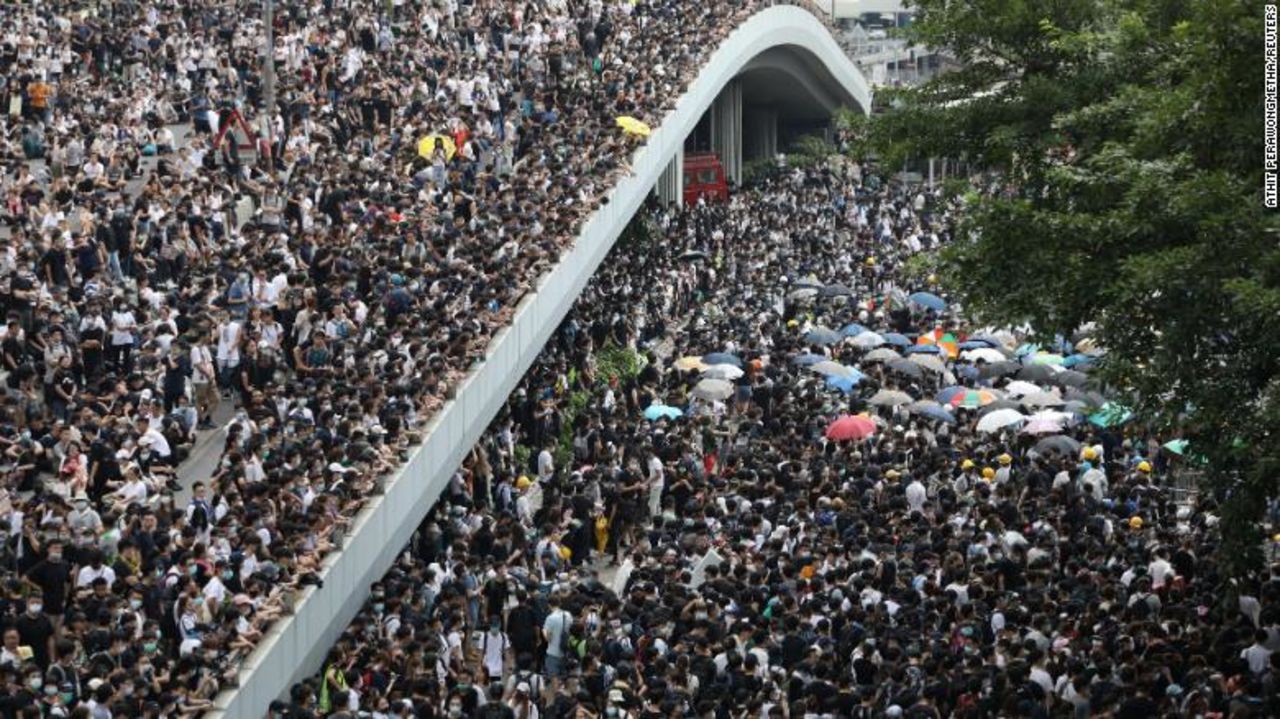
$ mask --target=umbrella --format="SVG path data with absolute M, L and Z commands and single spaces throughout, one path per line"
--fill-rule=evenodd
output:
M 648 137 L 652 132 L 651 128 L 645 123 L 631 116 L 618 116 L 615 121 L 617 126 L 623 129 L 624 133 L 642 137 Z
M 696 250 L 690 250 L 692 251 L 687 251 L 680 256 L 680 259 L 688 261 L 703 260 L 707 259 L 707 254 L 704 252 Z
M 1077 353 L 1065 357 L 1062 363 L 1062 367 L 1072 368 L 1076 367 L 1085 368 L 1089 368 L 1097 362 L 1098 358 L 1091 355 L 1081 353 Z
M 876 425 L 872 419 L 864 415 L 842 415 L 830 424 L 826 429 L 825 436 L 829 439 L 838 441 L 857 440 L 863 439 L 875 433 Z
M 980 370 L 980 377 L 986 379 L 1011 375 L 1016 373 L 1022 369 L 1022 365 L 1016 362 L 1006 360 L 985 364 Z
M 656 421 L 660 419 L 675 419 L 683 416 L 683 411 L 675 407 L 654 403 L 644 410 L 644 415 L 645 419 L 651 421 Z
M 1004 387 L 1004 391 L 1009 395 L 1017 397 L 1018 396 L 1028 395 L 1044 391 L 1040 386 L 1024 381 L 1013 381 Z
M 810 288 L 819 290 L 825 286 L 825 283 L 817 279 L 815 275 L 811 274 L 796 281 L 793 286 L 797 287 Z
M 868 400 L 868 403 L 874 406 L 895 406 L 912 403 L 913 399 L 911 396 L 904 392 L 893 390 L 880 390 Z
M 811 299 L 815 297 L 819 294 L 819 290 L 815 288 L 802 287 L 802 288 L 797 289 L 788 294 L 787 298 L 792 301 L 799 301 Z
M 893 345 L 903 347 L 908 347 L 913 344 L 909 338 L 899 333 L 885 333 L 883 337 L 884 342 Z
M 444 152 L 446 161 L 451 160 L 456 153 L 457 148 L 454 141 L 451 137 L 443 135 L 434 134 L 423 137 L 419 141 L 417 149 L 419 156 L 425 159 L 431 159 L 438 142 Z
M 702 379 L 694 388 L 692 394 L 696 397 L 706 400 L 722 400 L 726 399 L 732 395 L 734 391 L 734 387 L 730 382 L 719 379 Z
M 1064 398 L 1068 401 L 1078 401 L 1089 407 L 1097 409 L 1102 407 L 1108 402 L 1100 392 L 1074 387 L 1069 387 L 1065 389 Z
M 1016 339 L 1012 333 L 1006 330 L 999 330 L 992 332 L 984 332 L 976 334 L 970 337 L 970 341 L 984 341 L 989 343 L 993 347 L 998 349 L 1001 348 L 1012 349 L 1016 343 Z
M 1043 420 L 1037 420 L 1035 421 L 1030 421 L 1020 430 L 1024 434 L 1056 434 L 1062 432 L 1063 428 L 1060 423 Z
M 963 408 L 974 409 L 988 405 L 998 400 L 1001 396 L 992 391 L 983 389 L 984 390 L 968 390 L 954 394 L 945 400 L 939 399 L 940 403 L 956 408 Z
M 1185 452 L 1190 443 L 1188 440 L 1182 439 L 1173 439 L 1161 446 L 1168 451 L 1180 456 L 1184 455 Z
M 977 413 L 980 418 L 992 412 L 1004 409 L 1013 409 L 1021 412 L 1022 408 L 1022 404 L 1018 401 L 1007 399 L 1001 399 L 980 408 Z
M 971 338 L 963 342 L 959 343 L 958 347 L 962 350 L 993 349 L 999 345 L 990 339 Z
M 810 353 L 806 353 L 792 357 L 792 362 L 797 365 L 806 366 L 813 365 L 828 359 L 825 355 Z
M 960 357 L 971 362 L 975 362 L 998 363 L 1005 362 L 1006 358 L 1004 354 L 995 349 L 987 347 L 966 350 L 961 353 Z
M 1077 457 L 1081 450 L 1081 443 L 1073 438 L 1065 435 L 1056 435 L 1040 440 L 1034 447 L 1034 451 L 1042 455 L 1054 453 L 1069 457 Z
M 1074 370 L 1062 370 L 1052 375 L 1048 381 L 1052 384 L 1062 387 L 1076 387 L 1083 386 L 1089 379 L 1088 375 Z
M 1090 423 L 1100 427 L 1105 428 L 1125 423 L 1134 416 L 1129 409 L 1115 403 L 1107 402 L 1095 413 L 1088 417 Z
M 731 364 L 716 364 L 709 367 L 702 372 L 702 377 L 710 379 L 735 380 L 743 376 L 744 372 L 742 369 Z
M 1017 379 L 1040 383 L 1047 383 L 1055 372 L 1048 366 L 1042 364 L 1040 365 L 1027 365 L 1018 370 L 1015 376 Z
M 851 323 L 841 328 L 841 333 L 847 337 L 854 337 L 869 331 L 867 328 L 857 323 Z
M 842 376 L 851 377 L 857 374 L 861 374 L 854 369 L 830 360 L 823 360 L 823 361 L 810 366 L 809 370 L 828 376 Z
M 936 312 L 941 312 L 946 306 L 946 301 L 934 294 L 926 292 L 917 292 L 909 295 L 909 300 L 914 303 L 932 310 Z
M 852 338 L 850 342 L 854 347 L 864 349 L 869 349 L 886 344 L 886 340 L 879 334 L 871 331 L 867 331 Z
M 1023 396 L 1021 399 L 1022 404 L 1029 407 L 1038 407 L 1061 406 L 1065 403 L 1062 398 L 1055 394 L 1047 392 L 1036 392 Z
M 864 356 L 863 360 L 867 362 L 885 362 L 900 359 L 900 355 L 892 349 L 885 347 L 881 347 L 871 351 Z
M 923 378 L 923 370 L 921 366 L 906 359 L 900 358 L 886 363 L 886 367 L 890 370 L 907 377 L 914 378 Z
M 1044 421 L 1067 425 L 1072 424 L 1074 419 L 1073 415 L 1068 412 L 1049 410 L 1041 410 L 1031 415 L 1027 421 Z
M 678 370 L 682 371 L 697 370 L 701 371 L 708 366 L 700 357 L 692 356 L 686 356 L 675 361 L 674 366 Z
M 805 334 L 804 339 L 809 343 L 823 346 L 835 344 L 841 340 L 842 335 L 836 331 L 823 327 L 816 327 Z
M 1041 352 L 1030 356 L 1024 357 L 1024 361 L 1030 364 L 1043 365 L 1052 365 L 1059 366 L 1063 364 L 1064 359 L 1063 355 Z
M 820 292 L 821 296 L 826 297 L 847 296 L 851 296 L 855 294 L 854 290 L 846 285 L 838 284 L 831 284 L 823 287 Z
M 1014 356 L 1018 358 L 1024 358 L 1041 350 L 1041 345 L 1034 343 L 1023 343 L 1014 350 Z
M 908 412 L 951 424 L 956 422 L 955 417 L 946 409 L 936 402 L 929 400 L 921 400 L 911 403 L 907 408 Z
M 942 361 L 936 356 L 918 354 L 914 354 L 907 358 L 908 361 L 936 374 L 942 374 L 946 372 L 946 368 Z
M 705 355 L 701 358 L 703 363 L 707 365 L 728 364 L 740 368 L 743 362 L 736 356 L 729 353 L 717 352 Z
M 1001 409 L 989 413 L 980 418 L 976 426 L 977 431 L 987 433 L 995 432 L 1007 427 L 1020 424 L 1026 421 L 1026 417 L 1014 409 Z
M 924 344 L 926 345 L 918 344 L 910 347 L 905 350 L 905 354 L 921 354 L 940 355 L 944 353 L 943 349 L 937 345 Z
M 827 375 L 825 382 L 828 387 L 847 393 L 851 392 L 864 377 L 861 373 L 854 375 Z

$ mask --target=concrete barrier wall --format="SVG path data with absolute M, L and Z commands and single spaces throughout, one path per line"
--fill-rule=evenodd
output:
M 372 498 L 354 521 L 343 550 L 327 557 L 322 570 L 323 588 L 308 587 L 300 594 L 297 613 L 276 623 L 242 668 L 239 688 L 222 693 L 208 716 L 241 719 L 264 716 L 271 701 L 284 695 L 292 684 L 316 672 L 330 648 L 365 600 L 369 586 L 387 571 L 446 486 L 449 479 L 543 347 L 601 261 L 659 179 L 660 175 L 719 92 L 756 54 L 779 45 L 796 45 L 817 56 L 863 110 L 870 107 L 870 87 L 817 19 L 807 11 L 791 6 L 778 6 L 761 11 L 740 26 L 722 44 L 676 107 L 633 158 L 633 174 L 620 181 L 608 196 L 608 202 L 587 221 L 574 245 L 521 303 L 510 326 L 499 332 L 490 345 L 487 360 L 466 379 L 454 398 L 426 426 L 426 439 L 398 474 L 388 482 L 385 495 Z

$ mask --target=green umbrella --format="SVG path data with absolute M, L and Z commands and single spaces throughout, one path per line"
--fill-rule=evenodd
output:
M 1102 428 L 1107 428 L 1127 422 L 1133 415 L 1130 410 L 1120 405 L 1114 403 L 1108 402 L 1097 412 L 1088 418 L 1091 423 Z
M 1164 444 L 1163 448 L 1175 454 L 1180 456 L 1184 455 L 1186 449 L 1190 443 L 1188 440 L 1182 439 L 1174 439 Z

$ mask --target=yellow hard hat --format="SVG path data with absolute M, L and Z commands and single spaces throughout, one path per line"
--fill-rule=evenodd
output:
M 792 320 L 788 320 L 787 325 L 790 329 L 798 326 L 799 324 L 798 320 L 794 319 L 790 319 Z
M 886 478 L 891 479 L 898 479 L 901 475 L 899 471 L 895 469 L 890 469 L 885 472 Z
M 975 467 L 975 463 L 970 459 L 965 459 L 961 466 L 962 470 L 966 470 L 971 469 Z
M 521 475 L 516 482 L 516 488 L 520 490 L 526 489 L 532 485 L 532 481 L 525 475 Z
M 1010 465 L 1012 461 L 1012 458 L 1009 454 L 1005 453 L 999 456 L 998 460 L 1001 465 Z
M 562 559 L 566 560 L 570 560 L 572 556 L 572 552 L 570 548 L 562 545 L 559 549 L 559 553 Z
M 1095 460 L 1097 456 L 1097 452 L 1094 448 L 1090 446 L 1091 447 L 1085 447 L 1082 452 L 1082 459 L 1090 461 Z
M 1272 541 L 1275 542 L 1280 543 L 1280 533 L 1277 533 L 1272 536 Z
M 994 479 L 995 475 L 995 470 L 990 467 L 984 467 L 982 471 L 982 475 L 983 479 L 988 480 Z
M 1152 471 L 1152 467 L 1150 463 L 1144 460 L 1138 463 L 1137 468 L 1138 472 L 1149 473 Z
M 1141 529 L 1143 525 L 1143 521 L 1141 517 L 1135 515 L 1129 519 L 1128 523 L 1130 528 L 1136 530 Z
M 876 265 L 876 258 L 873 256 L 868 256 L 865 261 L 865 265 L 869 267 Z
M 937 284 L 937 278 L 936 274 L 929 274 L 926 281 L 930 284 Z

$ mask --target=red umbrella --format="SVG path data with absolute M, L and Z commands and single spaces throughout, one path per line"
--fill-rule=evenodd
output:
M 857 440 L 865 438 L 875 433 L 876 426 L 873 420 L 864 415 L 842 415 L 827 428 L 825 435 L 828 439 L 837 440 Z

